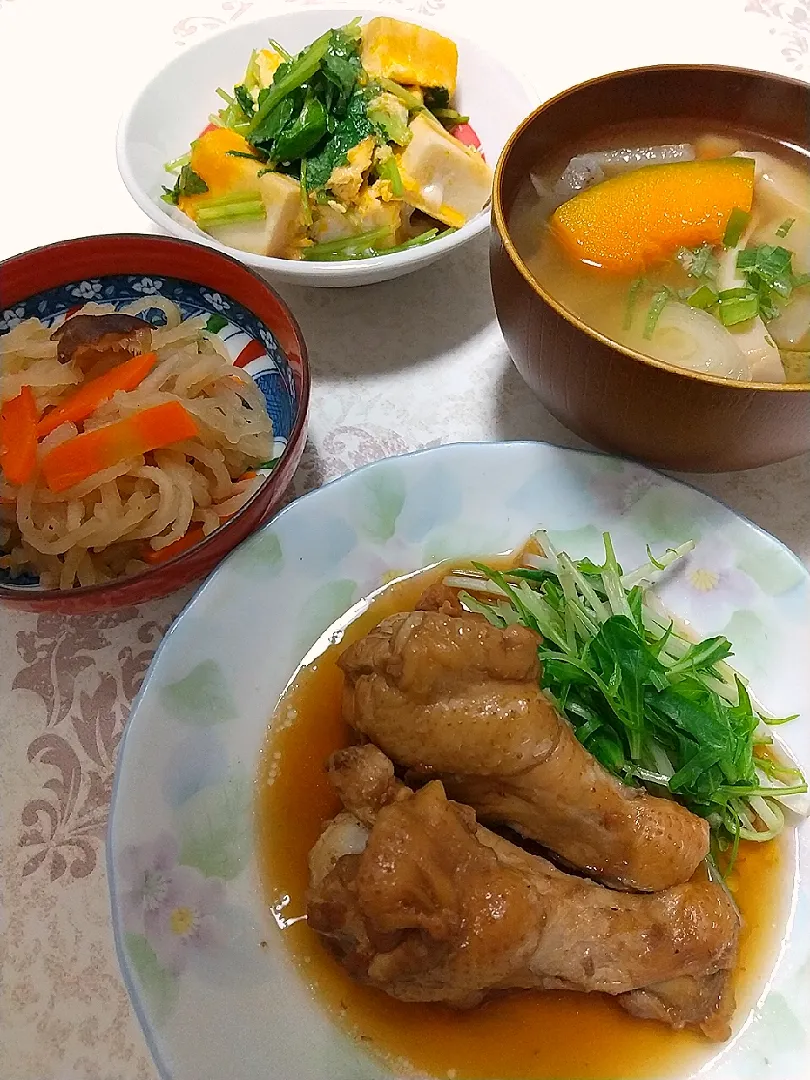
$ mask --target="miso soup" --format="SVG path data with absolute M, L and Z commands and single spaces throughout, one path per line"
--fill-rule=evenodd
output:
M 715 130 L 704 123 L 664 122 L 657 126 L 625 125 L 605 129 L 559 158 L 538 163 L 517 195 L 509 220 L 510 233 L 521 257 L 542 287 L 569 312 L 606 338 L 668 364 L 729 379 L 771 383 L 810 382 L 810 155 L 745 130 Z

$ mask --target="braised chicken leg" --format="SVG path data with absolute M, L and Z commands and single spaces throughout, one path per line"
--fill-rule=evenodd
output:
M 520 625 L 497 629 L 478 614 L 454 613 L 451 600 L 433 597 L 440 611 L 415 611 L 392 615 L 345 651 L 338 662 L 345 675 L 344 715 L 351 725 L 419 779 L 440 778 L 449 797 L 471 805 L 483 821 L 505 824 L 556 853 L 569 865 L 615 887 L 649 892 L 687 881 L 709 850 L 709 824 L 670 800 L 656 798 L 611 776 L 578 741 L 571 728 L 540 689 L 536 634 Z
M 340 750 L 331 760 L 330 775 L 346 809 L 326 827 L 310 856 L 309 924 L 324 938 L 353 976 L 405 1001 L 444 1001 L 463 1009 L 475 1005 L 491 992 L 512 988 L 562 989 L 611 993 L 629 1012 L 656 1017 L 675 1027 L 696 1026 L 715 1039 L 727 1037 L 732 1000 L 728 977 L 736 959 L 738 916 L 724 889 L 707 881 L 692 882 L 652 895 L 617 893 L 587 879 L 571 876 L 478 825 L 472 809 L 447 800 L 440 782 L 431 782 L 415 793 L 395 779 L 391 762 L 375 747 L 367 745 Z

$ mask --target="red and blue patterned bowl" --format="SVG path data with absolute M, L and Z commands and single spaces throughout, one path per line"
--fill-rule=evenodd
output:
M 218 333 L 235 365 L 251 376 L 265 397 L 275 436 L 273 458 L 264 471 L 265 481 L 245 506 L 196 546 L 139 574 L 96 586 L 77 587 L 67 592 L 41 588 L 36 578 L 0 576 L 0 602 L 30 609 L 69 612 L 97 612 L 161 597 L 207 574 L 228 553 L 277 510 L 301 458 L 305 442 L 311 380 L 305 345 L 297 322 L 280 296 L 254 272 L 227 256 L 201 245 L 155 235 L 111 234 L 65 241 L 27 252 L 0 263 L 3 288 L 0 309 L 0 336 L 23 320 L 34 316 L 54 327 L 89 300 L 121 307 L 150 295 L 161 295 L 177 304 L 184 318 L 203 313 L 210 316 L 209 330 Z M 141 316 L 158 326 L 166 317 L 157 306 Z

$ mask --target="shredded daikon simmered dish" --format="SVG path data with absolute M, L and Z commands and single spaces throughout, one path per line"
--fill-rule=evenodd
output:
M 37 576 L 41 587 L 68 590 L 138 573 L 195 545 L 243 507 L 264 481 L 255 470 L 272 458 L 273 432 L 264 397 L 251 379 L 236 371 L 221 342 L 205 329 L 206 315 L 183 319 L 177 306 L 163 297 L 151 296 L 117 312 L 111 305 L 87 304 L 55 330 L 34 318 L 25 320 L 0 339 L 0 570 L 23 583 Z M 148 308 L 163 309 L 166 325 L 156 328 L 138 316 Z

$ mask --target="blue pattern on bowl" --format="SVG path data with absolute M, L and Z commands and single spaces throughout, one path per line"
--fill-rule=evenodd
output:
M 268 410 L 276 437 L 282 437 L 288 439 L 294 422 L 295 414 L 295 408 L 294 403 L 285 391 L 283 374 L 277 369 L 272 369 L 253 375 L 254 380 L 265 398 Z

